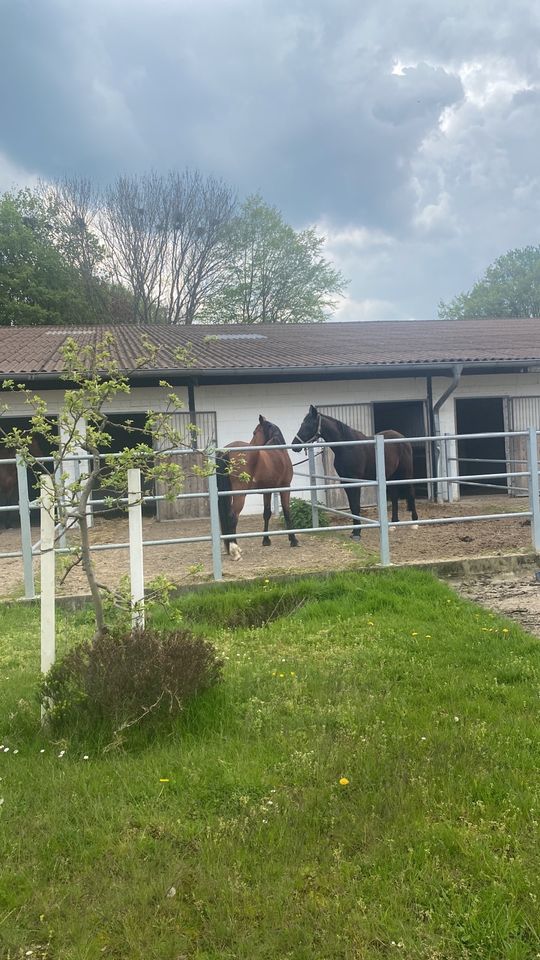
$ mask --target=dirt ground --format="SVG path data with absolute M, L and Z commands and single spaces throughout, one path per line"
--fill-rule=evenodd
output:
M 528 631 L 540 638 L 540 583 L 536 579 L 533 565 L 529 569 L 515 573 L 484 575 L 465 580 L 458 580 L 451 584 L 460 595 L 516 621 Z
M 516 512 L 516 518 L 493 521 L 479 521 L 394 530 L 390 535 L 391 558 L 394 563 L 420 562 L 529 551 L 531 547 L 530 526 L 528 519 L 519 517 L 519 512 L 527 509 L 527 501 L 494 496 L 462 500 L 453 504 L 435 504 L 425 501 L 419 503 L 420 519 L 441 518 L 478 513 Z M 300 547 L 292 550 L 285 536 L 273 537 L 271 547 L 262 547 L 260 538 L 239 541 L 244 557 L 237 563 L 223 556 L 223 578 L 230 581 L 280 574 L 340 570 L 378 562 L 379 543 L 377 530 L 363 530 L 362 545 L 353 544 L 347 531 L 333 531 L 324 533 L 299 535 Z M 145 550 L 145 581 L 150 581 L 161 573 L 177 584 L 204 582 L 212 578 L 212 559 L 210 543 L 149 545 Z M 190 536 L 209 535 L 209 520 L 181 520 L 158 522 L 152 518 L 144 518 L 144 540 L 159 540 Z M 100 581 L 113 588 L 128 571 L 128 550 L 112 549 L 94 553 Z M 113 519 L 98 519 L 92 532 L 92 542 L 96 544 L 127 542 L 127 518 Z M 0 597 L 20 595 L 22 591 L 22 559 L 0 559 Z M 82 569 L 76 566 L 59 587 L 59 592 L 68 594 L 87 593 L 87 587 Z M 0 552 L 20 549 L 19 530 L 0 530 Z M 261 530 L 262 517 L 241 516 L 238 532 Z M 272 519 L 272 528 L 282 529 L 278 520 Z M 38 540 L 38 529 L 33 528 L 33 539 Z M 408 514 L 401 512 L 401 519 L 408 519 Z M 59 560 L 59 579 L 62 572 Z

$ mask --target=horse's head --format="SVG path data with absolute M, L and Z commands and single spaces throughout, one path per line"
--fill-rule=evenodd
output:
M 268 420 L 263 416 L 259 414 L 259 422 L 254 431 L 251 444 L 255 446 L 261 446 L 271 444 L 285 444 L 285 440 L 279 427 Z
M 292 442 L 294 451 L 299 452 L 303 446 L 312 442 L 319 438 L 321 427 L 321 416 L 316 408 L 311 404 L 309 410 Z

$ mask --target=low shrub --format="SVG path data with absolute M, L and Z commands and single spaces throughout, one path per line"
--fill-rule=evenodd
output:
M 312 517 L 311 502 L 300 498 L 291 498 L 290 503 L 290 512 L 292 527 L 294 529 L 303 529 L 312 527 Z M 322 504 L 317 504 L 321 508 L 319 511 L 319 527 L 327 527 L 329 524 L 329 518 Z
M 177 630 L 161 633 L 151 629 L 108 633 L 96 639 L 80 642 L 53 665 L 45 677 L 40 690 L 40 700 L 47 708 L 50 721 L 57 726 L 81 719 L 126 726 L 150 714 L 161 712 L 179 713 L 189 699 L 221 680 L 223 663 L 212 644 L 186 630 Z

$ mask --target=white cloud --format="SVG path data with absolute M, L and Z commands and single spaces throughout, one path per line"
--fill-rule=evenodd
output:
M 36 184 L 39 178 L 38 174 L 25 169 L 10 160 L 8 156 L 0 151 L 0 192 L 3 192 L 16 190 L 23 185 L 31 186 Z
M 398 309 L 395 304 L 390 301 L 382 299 L 355 299 L 351 297 L 345 297 L 332 318 L 335 321 L 348 322 L 396 319 L 398 314 Z

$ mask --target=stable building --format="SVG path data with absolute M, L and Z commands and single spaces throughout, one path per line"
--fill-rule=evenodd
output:
M 540 431 L 540 319 L 484 319 L 472 321 L 391 321 L 297 325 L 155 326 L 3 328 L 0 338 L 0 378 L 22 381 L 45 398 L 51 416 L 58 412 L 66 384 L 62 379 L 62 346 L 70 336 L 82 345 L 96 342 L 107 331 L 115 337 L 113 352 L 132 382 L 131 394 L 117 396 L 111 409 L 116 425 L 115 443 L 119 449 L 130 441 L 122 422 L 127 418 L 142 424 L 147 409 L 158 409 L 164 400 L 159 380 L 170 381 L 185 405 L 176 425 L 194 445 L 190 424 L 196 424 L 199 448 L 250 439 L 260 413 L 279 425 L 287 441 L 291 441 L 310 404 L 369 435 L 385 429 L 395 429 L 409 437 L 441 437 L 445 435 L 518 431 L 533 426 Z M 433 478 L 448 469 L 462 477 L 476 473 L 496 473 L 524 460 L 523 442 L 498 437 L 437 444 L 437 456 L 432 442 L 415 443 L 415 476 Z M 3 390 L 4 420 L 21 422 L 28 416 L 23 397 Z M 159 348 L 154 365 L 135 370 L 143 333 Z M 478 491 L 473 485 L 451 485 L 444 493 L 452 497 Z M 526 482 L 518 477 L 511 482 L 509 492 L 514 495 L 526 493 Z M 175 358 L 188 347 L 189 362 L 182 364 Z M 248 507 L 258 512 L 254 496 Z M 433 496 L 434 483 L 423 491 Z M 332 470 L 327 456 L 324 472 Z

